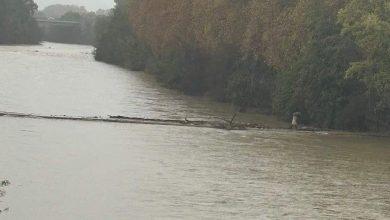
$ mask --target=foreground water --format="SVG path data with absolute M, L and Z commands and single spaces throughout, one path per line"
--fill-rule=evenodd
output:
M 0 199 L 0 210 L 9 207 L 9 211 L 0 214 L 0 219 L 37 219 L 42 220 L 61 219 L 263 219 L 388 219 L 390 215 L 390 139 L 347 135 L 328 135 L 324 133 L 300 133 L 274 130 L 262 131 L 228 131 L 212 129 L 168 126 L 61 121 L 0 117 L 0 181 L 7 178 L 12 184 L 6 188 L 7 195 Z M 46 43 L 41 46 L 22 46 L 0 47 L 0 111 L 11 111 L 25 113 L 88 116 L 122 115 L 136 117 L 174 119 L 191 118 L 202 119 L 231 117 L 232 112 L 229 106 L 189 97 L 161 88 L 145 74 L 128 71 L 93 61 L 90 47 Z M 241 115 L 239 120 L 256 120 L 268 124 L 285 126 L 272 118 L 262 116 Z

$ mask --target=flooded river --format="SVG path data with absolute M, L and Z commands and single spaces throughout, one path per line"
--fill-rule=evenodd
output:
M 8 210 L 0 213 L 0 219 L 66 220 L 188 219 L 390 219 L 390 139 L 342 134 L 338 135 L 322 133 L 300 133 L 283 130 L 228 131 L 215 129 L 154 125 L 108 123 L 0 117 L 0 180 L 9 180 L 12 184 L 0 190 L 6 190 L 5 196 L 0 198 L 0 210 Z M 93 61 L 90 46 L 81 46 L 46 43 L 40 46 L 0 46 L 0 111 L 48 115 L 97 116 L 118 115 L 156 119 L 189 119 L 210 120 L 231 117 L 233 110 L 230 106 L 184 95 L 162 88 L 148 75 Z M 247 114 L 238 116 L 240 121 L 254 121 L 274 127 L 287 126 L 271 117 Z

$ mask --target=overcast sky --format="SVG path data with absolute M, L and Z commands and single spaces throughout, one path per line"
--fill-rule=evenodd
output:
M 44 9 L 46 6 L 54 4 L 63 4 L 85 6 L 87 10 L 91 11 L 95 11 L 98 9 L 108 9 L 113 7 L 114 5 L 114 0 L 35 0 L 35 1 L 38 5 L 40 10 Z

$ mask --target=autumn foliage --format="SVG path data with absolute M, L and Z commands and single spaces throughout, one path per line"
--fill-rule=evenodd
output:
M 210 96 L 222 101 L 227 101 L 244 108 L 255 107 L 289 118 L 294 111 L 301 111 L 305 122 L 321 127 L 344 129 L 388 129 L 390 118 L 389 62 L 390 0 L 367 1 L 362 0 L 204 0 L 117 0 L 117 5 L 106 29 L 114 29 L 109 33 L 101 35 L 105 43 L 97 43 L 97 52 L 101 48 L 106 48 L 107 53 L 115 53 L 109 49 L 109 42 L 116 46 L 115 38 L 128 39 L 119 50 L 132 51 L 129 56 L 121 57 L 121 66 L 137 58 L 137 69 L 141 66 L 148 72 L 156 74 L 167 86 L 181 90 L 189 94 Z M 114 28 L 121 21 L 129 31 L 125 32 Z M 141 56 L 134 59 L 137 53 Z

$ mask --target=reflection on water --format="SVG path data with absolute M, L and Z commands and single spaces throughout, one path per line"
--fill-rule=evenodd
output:
M 210 129 L 166 126 L 117 124 L 6 118 L 0 119 L 0 178 L 8 178 L 13 183 L 7 189 L 7 197 L 0 199 L 0 207 L 10 207 L 9 211 L 0 217 L 6 219 L 38 219 L 42 220 L 67 219 L 203 219 L 387 219 L 390 214 L 390 139 L 342 135 L 330 135 L 281 131 L 229 131 Z M 144 74 L 131 72 L 107 65 L 93 62 L 89 47 L 53 44 L 30 47 L 0 47 L 0 65 L 8 67 L 0 70 L 0 110 L 43 114 L 90 115 L 120 114 L 130 116 L 157 118 L 179 118 L 186 116 L 197 118 L 223 116 L 230 114 L 219 104 L 187 97 L 159 87 Z

